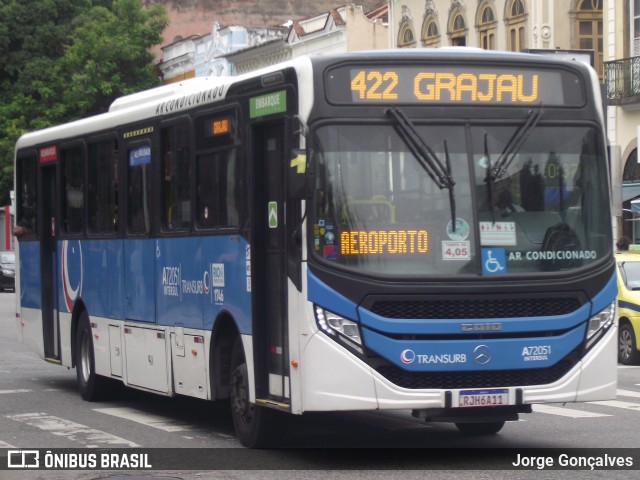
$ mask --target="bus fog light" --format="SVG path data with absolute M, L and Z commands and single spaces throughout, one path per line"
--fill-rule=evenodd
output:
M 603 333 L 614 323 L 616 312 L 616 302 L 614 302 L 600 312 L 590 318 L 589 321 L 586 336 L 586 347 L 590 348 Z
M 358 324 L 354 322 L 324 309 L 316 305 L 315 310 L 315 314 L 317 323 L 320 329 L 330 336 L 334 338 L 337 336 L 343 337 L 357 345 L 362 345 Z

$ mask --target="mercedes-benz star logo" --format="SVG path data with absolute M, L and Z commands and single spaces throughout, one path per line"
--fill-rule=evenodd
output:
M 480 365 L 484 365 L 488 364 L 491 360 L 491 351 L 489 347 L 485 345 L 480 345 L 475 348 L 473 353 L 475 362 Z

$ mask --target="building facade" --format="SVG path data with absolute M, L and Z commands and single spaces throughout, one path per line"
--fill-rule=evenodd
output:
M 389 37 L 387 25 L 387 8 L 386 4 L 367 13 L 360 5 L 347 5 L 303 19 L 289 22 L 283 27 L 255 27 L 235 26 L 221 27 L 214 21 L 211 34 L 180 39 L 162 48 L 163 57 L 158 67 L 166 84 L 192 77 L 231 75 L 241 74 L 303 55 L 320 55 L 350 51 L 389 48 Z
M 607 58 L 604 65 L 605 88 L 608 100 L 608 131 L 610 143 L 614 146 L 619 165 L 614 166 L 614 178 L 622 184 L 621 190 L 622 214 L 618 227 L 621 235 L 627 236 L 635 243 L 640 243 L 640 165 L 638 161 L 638 137 L 640 125 L 640 0 L 608 0 L 605 10 Z
M 476 47 L 493 50 L 524 51 L 532 49 L 557 50 L 592 50 L 594 66 L 602 78 L 603 30 L 603 15 L 601 1 L 597 0 L 389 0 L 390 45 L 401 48 L 460 46 Z

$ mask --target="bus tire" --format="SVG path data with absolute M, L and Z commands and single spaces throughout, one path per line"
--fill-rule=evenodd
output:
M 618 343 L 618 358 L 619 362 L 625 365 L 634 365 L 640 363 L 640 352 L 638 351 L 638 347 L 636 343 L 634 329 L 630 323 L 625 323 L 619 326 Z
M 234 342 L 231 355 L 230 370 L 230 400 L 231 414 L 237 437 L 243 446 L 250 448 L 258 448 L 272 446 L 274 438 L 274 431 L 276 427 L 274 419 L 276 412 L 268 408 L 258 406 L 250 402 L 249 391 L 249 381 L 248 370 L 241 338 L 238 336 Z
M 87 312 L 83 311 L 80 315 L 76 332 L 76 344 L 75 344 L 77 383 L 82 398 L 87 401 L 97 401 L 103 398 L 106 388 L 106 383 L 107 379 L 97 375 L 95 371 L 95 362 L 92 333 Z
M 497 433 L 505 426 L 505 421 L 499 421 L 495 422 L 466 423 L 457 423 L 455 424 L 459 431 L 467 435 L 492 435 Z

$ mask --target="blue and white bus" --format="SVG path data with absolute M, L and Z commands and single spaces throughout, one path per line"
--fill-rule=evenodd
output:
M 21 339 L 47 361 L 76 369 L 80 393 L 85 400 L 98 400 L 113 381 L 165 396 L 185 395 L 210 400 L 229 399 L 238 438 L 246 446 L 270 445 L 279 415 L 330 411 L 405 410 L 430 422 L 453 422 L 464 433 L 493 434 L 537 403 L 614 399 L 616 386 L 615 264 L 613 258 L 607 149 L 597 75 L 586 65 L 534 55 L 488 52 L 471 49 L 417 50 L 367 52 L 297 59 L 243 76 L 192 80 L 121 98 L 104 114 L 24 135 L 16 146 L 17 221 L 27 232 L 18 240 L 18 324 Z

